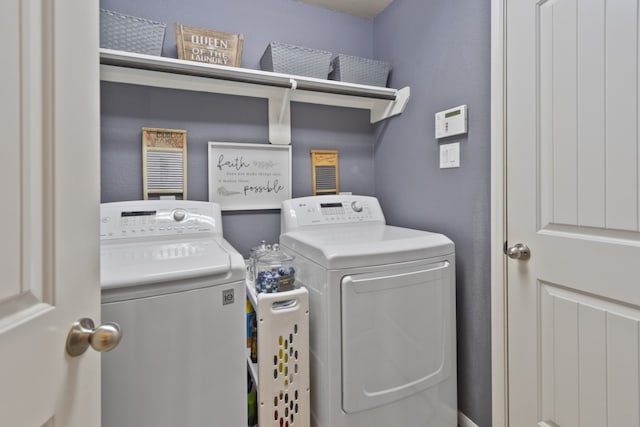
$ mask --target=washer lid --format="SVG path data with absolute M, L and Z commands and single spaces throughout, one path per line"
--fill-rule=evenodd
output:
M 281 245 L 294 251 L 329 269 L 334 269 L 371 266 L 425 259 L 454 253 L 454 243 L 444 235 L 419 230 L 376 224 L 346 224 L 334 226 L 326 226 L 300 231 L 293 231 L 280 235 L 280 241 Z
M 101 285 L 103 290 L 107 289 L 127 287 L 208 276 L 213 276 L 214 281 L 224 283 L 235 280 L 241 280 L 244 276 L 244 263 L 240 254 L 230 249 L 230 245 L 222 239 L 200 239 L 191 240 L 165 239 L 158 241 L 140 241 L 125 243 L 110 243 L 101 245 Z

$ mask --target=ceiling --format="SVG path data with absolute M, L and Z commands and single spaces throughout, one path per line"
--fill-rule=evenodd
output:
M 374 18 L 391 3 L 392 0 L 296 0 L 304 3 L 330 9 L 345 13 L 370 19 Z

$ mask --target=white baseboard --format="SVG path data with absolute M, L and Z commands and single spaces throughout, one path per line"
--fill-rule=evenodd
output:
M 458 415 L 458 427 L 479 427 L 461 412 L 459 410 Z

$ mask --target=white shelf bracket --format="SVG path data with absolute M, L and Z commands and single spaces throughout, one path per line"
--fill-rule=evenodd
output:
M 269 97 L 268 101 L 269 115 L 269 140 L 271 144 L 286 145 L 291 144 L 291 123 L 290 108 L 292 92 L 297 89 L 297 81 L 294 79 L 289 79 L 291 88 L 280 91 Z
M 391 101 L 385 101 L 381 100 L 376 102 L 371 109 L 370 122 L 375 123 L 400 114 L 403 113 L 410 97 L 410 87 L 408 86 L 397 91 L 396 99 Z

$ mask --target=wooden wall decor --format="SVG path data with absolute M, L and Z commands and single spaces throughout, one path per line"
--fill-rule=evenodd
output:
M 145 200 L 167 196 L 174 196 L 178 199 L 187 199 L 187 130 L 152 128 L 142 128 L 143 193 L 143 197 Z
M 232 66 L 239 67 L 241 63 L 244 38 L 242 34 L 236 34 L 213 30 L 194 27 L 176 23 L 175 28 L 178 55 L 178 59 L 188 60 L 218 65 Z
M 312 170 L 312 189 L 313 195 L 334 194 L 339 194 L 339 179 L 338 150 L 311 150 Z

